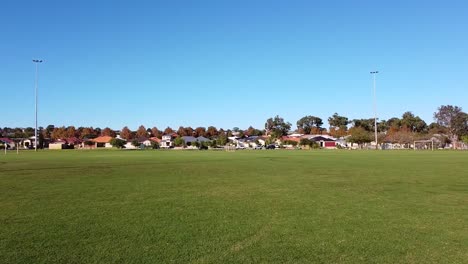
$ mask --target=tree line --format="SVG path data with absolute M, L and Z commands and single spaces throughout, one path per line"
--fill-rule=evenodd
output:
M 258 136 L 265 135 L 275 139 L 288 135 L 291 131 L 302 134 L 328 134 L 337 138 L 348 136 L 348 141 L 360 144 L 372 141 L 375 124 L 373 118 L 354 119 L 350 120 L 345 116 L 335 113 L 327 119 L 329 126 L 325 129 L 324 122 L 319 116 L 308 115 L 297 120 L 295 130 L 292 124 L 278 115 L 267 119 L 263 129 L 258 129 L 251 126 L 246 129 L 235 127 L 231 129 L 219 129 L 214 126 L 193 128 L 180 126 L 177 130 L 167 126 L 163 131 L 155 127 L 147 128 L 143 125 L 139 126 L 135 131 L 126 126 L 117 131 L 108 127 L 102 128 L 65 126 L 57 127 L 53 125 L 38 128 L 40 138 L 49 138 L 53 140 L 76 137 L 82 139 L 91 139 L 100 136 L 108 136 L 115 137 L 118 133 L 121 138 L 129 141 L 140 138 L 156 137 L 160 138 L 165 134 L 171 134 L 175 133 L 179 136 L 191 136 L 198 137 L 202 136 L 211 139 L 226 138 L 235 135 L 239 137 L 248 136 Z M 434 114 L 434 122 L 428 124 L 418 116 L 409 111 L 403 113 L 401 117 L 393 117 L 387 120 L 377 120 L 378 142 L 383 141 L 406 144 L 418 139 L 426 139 L 438 134 L 445 143 L 463 141 L 468 143 L 468 114 L 462 111 L 461 107 L 449 105 L 441 105 Z M 30 127 L 24 128 L 6 128 L 0 128 L 0 136 L 15 138 L 26 138 L 34 135 L 34 128 Z

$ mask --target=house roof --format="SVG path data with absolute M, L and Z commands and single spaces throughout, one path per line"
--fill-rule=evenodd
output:
M 14 142 L 10 139 L 8 138 L 0 138 L 0 141 L 4 143 L 10 144 Z
M 315 136 L 317 137 L 312 137 L 311 140 L 318 141 L 335 141 L 334 139 L 326 137 L 320 136 Z
M 194 142 L 198 140 L 194 137 L 192 136 L 191 136 L 184 136 L 180 137 L 187 143 L 188 142 Z
M 137 141 L 141 143 L 149 139 L 145 137 L 140 137 L 136 139 Z
M 152 137 L 148 139 L 151 141 L 156 142 L 158 143 L 161 142 L 161 139 L 160 139 L 156 137 Z
M 64 140 L 69 144 L 78 144 L 82 142 L 82 140 L 76 137 L 71 137 Z
M 202 136 L 200 136 L 196 138 L 197 141 L 202 142 L 210 141 L 211 140 L 207 138 Z
M 109 143 L 112 138 L 113 140 L 113 137 L 107 136 L 102 136 L 98 137 L 92 140 L 93 142 L 100 143 Z

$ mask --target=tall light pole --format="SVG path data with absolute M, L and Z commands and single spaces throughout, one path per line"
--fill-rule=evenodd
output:
M 374 123 L 375 135 L 376 151 L 378 148 L 378 143 L 377 124 L 377 113 L 376 94 L 376 74 L 380 73 L 377 71 L 371 71 L 373 72 L 369 72 L 373 75 L 373 101 L 374 119 Z
M 34 62 L 36 66 L 35 77 L 35 151 L 37 151 L 38 139 L 37 132 L 37 128 L 38 104 L 38 67 L 39 63 L 42 63 L 42 60 L 35 59 L 31 60 Z

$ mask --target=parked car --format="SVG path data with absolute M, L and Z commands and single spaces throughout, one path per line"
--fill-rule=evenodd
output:
M 258 145 L 254 148 L 258 150 L 258 149 L 262 149 L 265 147 L 262 145 Z
M 267 149 L 274 149 L 277 147 L 273 144 L 269 144 L 271 145 L 267 145 L 266 148 Z

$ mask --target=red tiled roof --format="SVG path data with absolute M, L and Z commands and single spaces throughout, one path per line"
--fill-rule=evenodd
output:
M 0 138 L 0 141 L 10 144 L 14 142 L 11 140 L 12 139 L 7 138 Z
M 102 136 L 98 137 L 92 140 L 93 142 L 100 143 L 109 143 L 112 138 L 113 140 L 113 137 L 107 136 Z
M 149 139 L 149 140 L 155 142 L 159 143 L 159 142 L 162 140 L 156 137 L 152 137 L 150 138 Z

